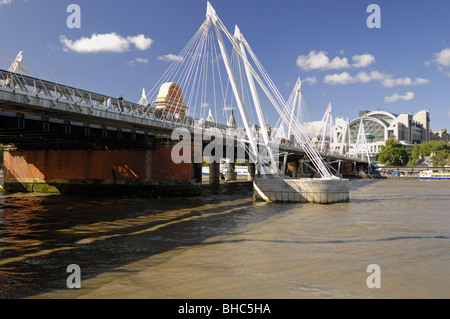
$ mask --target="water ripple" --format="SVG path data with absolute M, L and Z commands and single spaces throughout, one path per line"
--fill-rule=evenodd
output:
M 354 243 L 381 242 L 401 240 L 418 239 L 450 239 L 450 236 L 401 236 L 397 237 L 380 238 L 372 239 L 359 239 L 337 240 L 311 241 L 282 240 L 275 240 L 253 239 L 237 239 L 217 241 L 210 241 L 202 243 L 204 245 L 211 245 L 229 243 L 255 242 L 279 243 L 284 244 L 331 244 Z

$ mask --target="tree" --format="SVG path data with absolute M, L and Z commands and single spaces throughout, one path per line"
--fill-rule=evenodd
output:
M 447 161 L 447 159 L 450 155 L 450 145 L 444 141 L 428 141 L 430 142 L 425 142 L 421 144 L 415 144 L 412 149 L 411 154 L 411 159 L 415 162 L 424 156 L 432 156 L 433 165 L 438 166 L 443 166 Z
M 416 165 L 416 161 L 411 158 L 410 158 L 407 164 L 408 167 L 414 167 Z
M 382 163 L 387 166 L 405 166 L 408 162 L 409 158 L 405 147 L 399 142 L 395 136 L 391 136 L 386 142 L 385 145 L 381 146 L 381 151 L 378 156 L 378 160 Z
M 438 167 L 447 165 L 450 154 L 450 153 L 448 150 L 444 149 L 440 149 L 433 155 L 431 159 L 434 167 L 435 166 Z
M 421 156 L 421 144 L 418 144 L 415 142 L 411 152 L 411 160 L 415 163 Z
M 441 150 L 446 150 L 450 152 L 450 145 L 444 141 L 428 141 L 430 142 L 425 142 L 421 144 L 415 144 L 412 150 L 412 158 L 417 161 L 420 157 L 425 156 L 431 156 L 431 155 L 436 153 Z

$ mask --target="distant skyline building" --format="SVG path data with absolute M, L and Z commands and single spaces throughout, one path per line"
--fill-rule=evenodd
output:
M 439 131 L 431 132 L 430 135 L 430 140 L 441 141 L 450 142 L 450 135 L 447 131 L 447 128 L 444 128 Z
M 345 120 L 342 118 L 337 118 L 335 127 L 337 140 L 341 144 L 335 148 L 339 149 L 343 146 L 352 156 L 361 153 L 360 144 L 361 139 L 357 137 L 361 132 L 360 128 L 361 122 L 365 133 L 365 139 L 364 152 L 367 152 L 371 157 L 375 157 L 381 150 L 381 146 L 392 136 L 396 136 L 400 143 L 407 145 L 414 145 L 414 143 L 422 143 L 430 140 L 430 114 L 429 110 L 423 110 L 416 113 L 405 112 L 401 114 L 396 114 L 388 111 L 380 110 L 371 111 L 367 110 L 361 110 L 358 117 L 348 123 L 348 129 L 343 130 Z

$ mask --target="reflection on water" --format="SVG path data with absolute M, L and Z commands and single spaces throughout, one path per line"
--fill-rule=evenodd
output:
M 448 181 L 389 180 L 373 181 L 358 180 L 351 183 L 351 203 L 328 205 L 300 204 L 269 204 L 252 201 L 251 188 L 240 184 L 225 187 L 219 194 L 207 191 L 201 198 L 151 200 L 136 198 L 93 198 L 46 196 L 0 196 L 0 298 L 297 298 L 450 298 L 449 246 L 450 241 Z M 66 287 L 67 267 L 70 263 L 80 265 L 82 272 L 82 289 L 72 291 Z M 367 289 L 367 268 L 371 264 L 378 264 L 382 272 L 382 289 Z

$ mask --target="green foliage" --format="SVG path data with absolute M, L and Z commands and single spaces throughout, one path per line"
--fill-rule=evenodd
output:
M 411 158 L 410 158 L 407 164 L 408 167 L 414 167 L 415 165 L 415 161 Z
M 449 156 L 450 158 L 450 145 L 444 141 L 428 141 L 430 142 L 425 142 L 421 144 L 415 144 L 411 152 L 411 156 L 413 161 L 415 162 L 424 156 L 432 156 L 432 161 L 434 166 L 441 166 L 450 165 Z
M 412 150 L 412 156 L 413 160 L 417 161 L 420 157 L 425 156 L 431 156 L 432 154 L 436 154 L 437 152 L 441 150 L 445 150 L 450 153 L 450 144 L 449 144 L 444 141 L 428 141 L 430 142 L 425 142 L 421 144 L 415 144 Z
M 248 166 L 248 160 L 235 160 L 235 165 L 238 166 Z
M 415 163 L 421 156 L 421 144 L 414 143 L 414 145 L 411 152 L 411 161 L 412 159 Z
M 409 160 L 408 153 L 405 147 L 399 142 L 395 136 L 393 136 L 386 141 L 385 145 L 381 146 L 381 152 L 379 153 L 378 160 L 382 163 L 387 166 L 405 166 Z
M 433 166 L 444 166 L 450 163 L 448 160 L 450 156 L 450 154 L 449 150 L 444 149 L 440 149 L 435 153 L 434 154 L 431 159 L 433 164 Z

